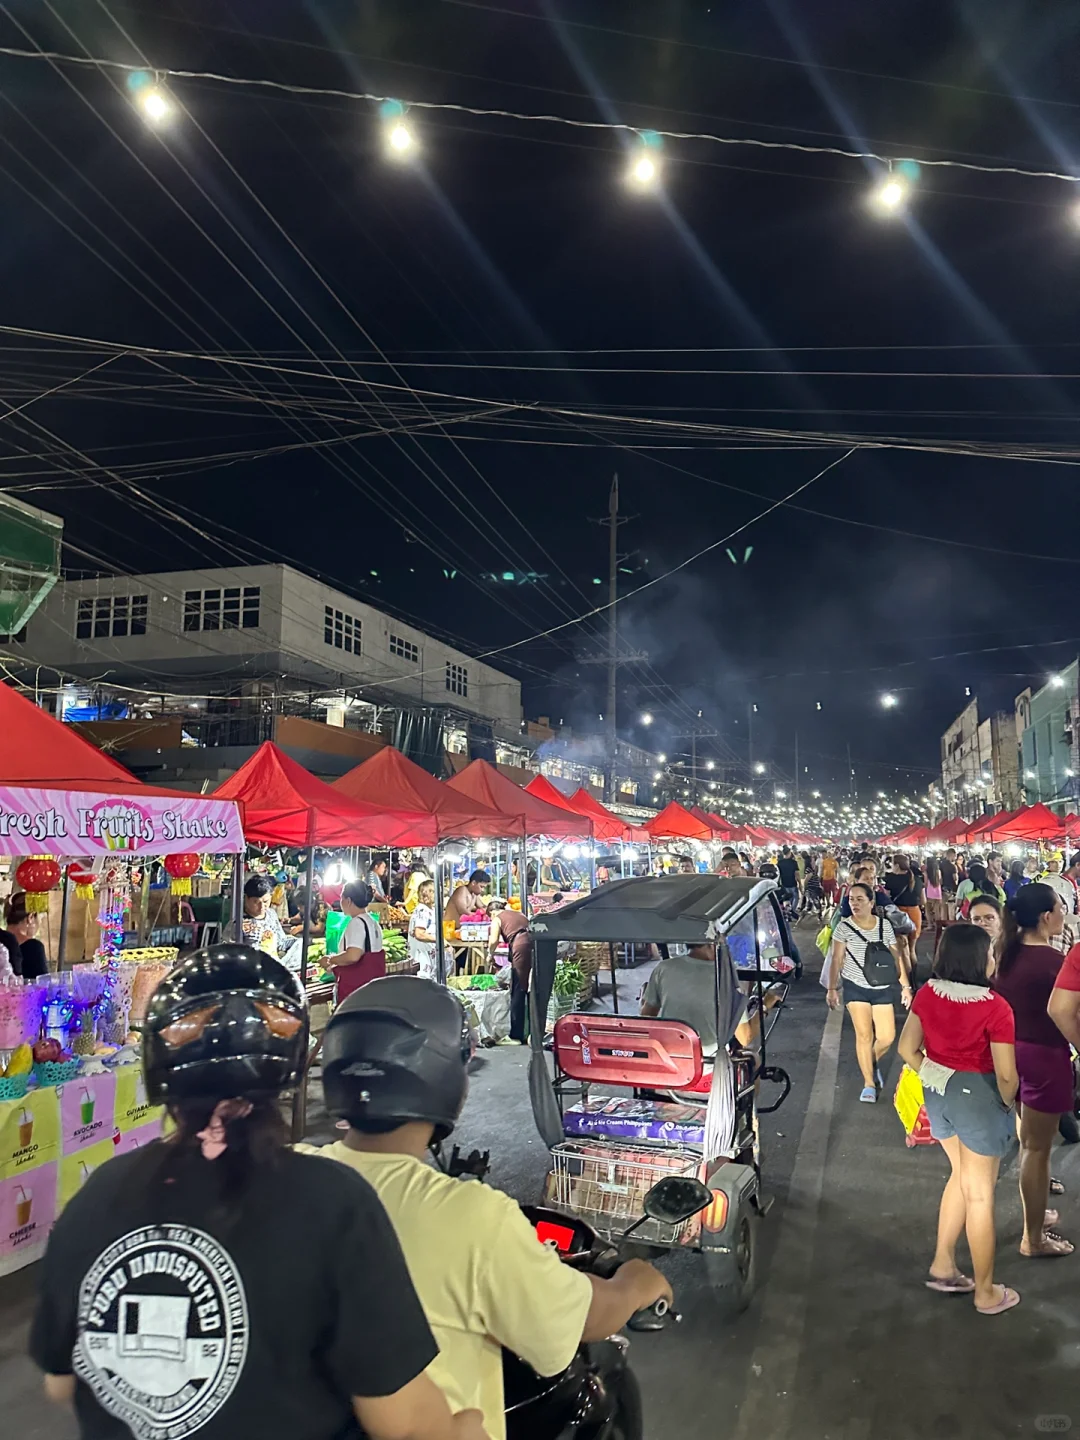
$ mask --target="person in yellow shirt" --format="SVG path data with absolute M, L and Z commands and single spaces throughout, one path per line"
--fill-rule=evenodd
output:
M 672 1295 L 664 1275 L 642 1260 L 630 1260 L 609 1280 L 586 1275 L 563 1264 L 555 1252 L 538 1242 L 533 1227 L 510 1197 L 482 1183 L 450 1178 L 426 1163 L 429 1145 L 451 1134 L 466 1098 L 471 1041 L 464 1011 L 456 995 L 428 979 L 399 975 L 376 979 L 350 997 L 335 1012 L 325 1031 L 322 1065 L 328 1114 L 349 1122 L 346 1136 L 316 1153 L 357 1170 L 374 1187 L 396 1231 L 410 1274 L 441 1352 L 427 1371 L 455 1409 L 479 1408 L 491 1440 L 505 1440 L 502 1346 L 545 1376 L 557 1375 L 570 1364 L 580 1343 L 604 1339 L 619 1330 L 635 1312 Z

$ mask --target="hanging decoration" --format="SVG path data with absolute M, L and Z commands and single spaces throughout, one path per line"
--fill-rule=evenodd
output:
M 175 896 L 189 896 L 192 892 L 191 877 L 200 869 L 200 855 L 192 853 L 166 855 L 163 862 L 166 872 L 171 878 L 170 892 Z
M 125 928 L 125 918 L 130 907 L 129 870 L 123 861 L 113 860 L 107 863 L 100 880 L 100 907 L 98 917 L 100 932 L 98 954 L 106 958 L 119 955 L 122 947 Z
M 75 895 L 77 899 L 85 901 L 93 900 L 95 878 L 94 872 L 74 863 L 68 866 L 68 879 L 75 887 Z
M 32 913 L 42 913 L 49 909 L 48 891 L 54 888 L 61 878 L 61 867 L 51 855 L 30 856 L 18 866 L 15 875 L 16 884 L 26 893 L 26 909 Z

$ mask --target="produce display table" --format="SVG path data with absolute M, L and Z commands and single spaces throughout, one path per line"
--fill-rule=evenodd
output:
M 103 1074 L 80 1076 L 63 1085 L 31 1089 L 23 1099 L 0 1101 L 0 1277 L 41 1259 L 50 1229 L 66 1203 L 78 1191 L 92 1172 L 113 1157 L 160 1137 L 164 1109 L 147 1104 L 141 1065 L 125 1065 Z

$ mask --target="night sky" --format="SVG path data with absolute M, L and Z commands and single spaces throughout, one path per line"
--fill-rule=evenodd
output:
M 132 571 L 285 559 L 480 653 L 550 630 L 604 602 L 607 490 L 620 474 L 624 589 L 633 590 L 746 524 L 742 534 L 619 606 L 622 644 L 650 659 L 620 670 L 621 733 L 678 755 L 692 723 L 719 731 L 699 752 L 746 767 L 750 705 L 755 756 L 793 773 L 797 736 L 804 784 L 846 793 L 846 746 L 869 783 L 911 790 L 933 778 L 941 732 L 972 691 L 988 713 L 1077 654 L 1080 630 L 1069 605 L 1080 560 L 1075 472 L 1080 232 L 1067 182 L 923 166 L 906 215 L 882 220 L 866 202 L 883 169 L 874 161 L 667 139 L 662 194 L 635 194 L 622 182 L 631 138 L 601 130 L 442 111 L 409 113 L 423 155 L 408 165 L 388 161 L 374 104 L 168 79 L 180 112 L 156 133 L 136 113 L 121 74 L 0 56 L 0 188 L 4 325 L 184 354 L 154 357 L 0 334 L 2 408 L 74 381 L 0 427 L 3 484 L 66 519 L 71 569 Z M 1077 173 L 1079 11 L 1069 5 L 925 0 L 638 3 L 634 0 L 214 0 L 2 0 L 0 44 L 398 97 L 663 129 Z M 527 713 L 598 729 L 602 617 L 491 657 L 523 678 Z M 857 451 L 764 519 L 761 513 L 855 447 Z

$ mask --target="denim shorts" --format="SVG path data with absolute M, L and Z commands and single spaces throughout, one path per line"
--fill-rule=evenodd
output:
M 957 1071 L 950 1077 L 943 1096 L 924 1086 L 924 1102 L 933 1138 L 939 1141 L 955 1137 L 969 1150 L 982 1156 L 999 1157 L 1005 1154 L 1015 1138 L 1014 1112 L 1002 1103 L 995 1076 L 990 1074 Z
M 892 985 L 881 987 L 870 987 L 858 984 L 845 977 L 842 980 L 842 998 L 845 1005 L 852 1003 L 865 1003 L 872 1006 L 895 1005 L 896 987 Z

